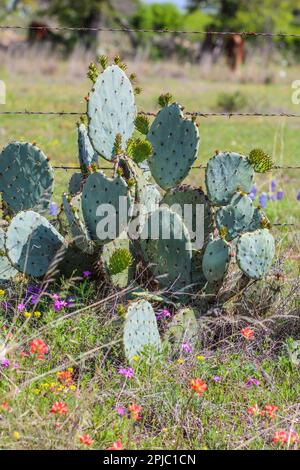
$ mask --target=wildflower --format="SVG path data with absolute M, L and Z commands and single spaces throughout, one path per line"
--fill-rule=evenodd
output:
M 294 443 L 298 442 L 298 437 L 295 431 L 296 430 L 290 429 L 289 432 L 284 431 L 282 430 L 274 432 L 273 437 L 273 443 L 278 443 L 282 444 L 289 443 L 295 444 Z
M 157 320 L 160 320 L 164 318 L 169 318 L 171 315 L 170 311 L 166 309 L 161 309 L 163 310 L 160 310 L 155 313 Z
M 192 349 L 190 345 L 188 344 L 190 343 L 185 342 L 187 343 L 183 343 L 182 345 L 182 349 L 185 353 L 189 354 L 192 353 Z
M 56 313 L 57 312 L 64 308 L 68 306 L 68 303 L 65 301 L 61 300 L 57 298 L 54 303 L 54 308 Z
M 202 379 L 198 378 L 194 379 L 193 378 L 190 382 L 190 386 L 192 390 L 194 390 L 197 394 L 198 396 L 202 396 L 202 395 L 207 389 L 207 385 Z
M 254 378 L 249 378 L 246 384 L 249 387 L 253 386 L 251 385 L 259 386 L 260 384 L 259 380 L 258 380 Z
M 6 291 L 2 289 L 0 289 L 0 297 L 4 297 L 6 293 Z
M 275 192 L 276 186 L 277 188 L 277 183 L 275 179 L 272 179 L 270 183 L 270 190 L 272 193 Z
M 91 272 L 89 271 L 84 271 L 83 274 L 83 278 L 89 278 L 91 276 Z
M 41 316 L 41 312 L 37 311 L 35 313 L 34 311 L 34 315 L 36 318 L 40 318 Z
M 282 200 L 283 198 L 283 190 L 282 189 L 278 191 L 277 194 L 277 200 Z
M 117 407 L 117 408 L 116 410 L 118 414 L 122 416 L 125 415 L 126 411 L 124 407 Z
M 41 391 L 41 390 L 37 388 L 35 390 L 34 388 L 34 392 L 37 396 Z
M 17 308 L 20 312 L 24 311 L 26 307 L 24 303 L 19 303 L 21 304 L 18 304 Z
M 259 204 L 261 207 L 261 208 L 265 209 L 267 205 L 267 195 L 264 191 L 259 197 Z
M 138 362 L 140 358 L 138 358 L 140 357 L 136 355 L 132 357 L 132 360 L 136 362 Z
M 218 376 L 214 376 L 213 378 L 214 382 L 217 382 L 215 383 L 222 381 L 222 377 Z
M 70 384 L 69 389 L 74 391 L 75 389 L 76 391 L 76 386 L 75 385 L 71 385 Z
M 178 364 L 183 364 L 184 362 L 185 361 L 181 358 L 180 357 L 177 361 Z
M 270 199 L 273 203 L 276 199 L 276 198 L 274 194 L 270 194 L 269 197 L 269 201 Z
M 13 364 L 13 369 L 17 370 L 17 369 L 21 368 L 20 367 L 19 363 L 15 362 Z
M 55 216 L 57 215 L 58 209 L 58 204 L 55 202 L 51 202 L 49 206 L 49 212 L 50 216 L 56 217 Z
M 253 202 L 255 200 L 256 196 L 257 195 L 252 192 L 250 192 L 249 195 L 250 198 Z
M 10 363 L 10 361 L 6 358 L 4 357 L 0 359 L 0 365 L 2 368 L 6 368 L 5 369 L 9 367 Z
M 81 435 L 79 437 L 80 442 L 84 444 L 85 445 L 89 446 L 93 444 L 94 441 L 93 441 L 89 435 L 85 434 Z
M 257 404 L 254 405 L 248 408 L 248 413 L 251 415 L 258 416 L 260 414 L 260 410 Z
M 266 405 L 265 408 L 266 414 L 270 417 L 272 418 L 275 417 L 275 414 L 278 409 L 278 407 L 274 405 Z
M 55 402 L 52 406 L 50 413 L 56 414 L 54 413 L 56 413 L 60 415 L 67 414 L 68 410 L 68 406 L 65 404 L 61 402 Z
M 73 381 L 72 373 L 67 370 L 65 370 L 57 373 L 58 380 L 65 385 L 71 385 Z
M 134 374 L 134 372 L 132 368 L 120 368 L 118 372 L 121 375 L 125 376 L 127 378 L 132 378 Z
M 202 355 L 198 355 L 197 358 L 197 359 L 199 362 L 203 362 L 207 359 Z
M 30 353 L 35 354 L 37 354 L 37 358 L 40 359 L 44 359 L 44 354 L 47 354 L 48 352 L 48 348 L 46 344 L 43 340 L 39 339 L 35 339 L 37 340 L 33 340 L 30 344 Z
M 131 414 L 131 417 L 136 421 L 140 419 L 140 415 L 141 409 L 139 405 L 135 404 L 130 404 L 128 408 Z
M 252 340 L 254 336 L 254 331 L 250 328 L 246 327 L 248 328 L 243 328 L 241 331 L 241 333 L 244 337 L 245 338 L 248 340 Z
M 30 318 L 32 314 L 30 312 L 26 311 L 24 313 L 24 317 L 26 318 Z
M 256 185 L 252 185 L 254 186 L 251 188 L 250 194 L 253 194 L 255 199 L 256 196 L 257 194 L 257 189 Z
M 16 440 L 19 440 L 21 436 L 19 432 L 15 431 L 12 433 L 12 437 Z
M 115 442 L 114 442 L 111 447 L 110 447 L 106 450 L 122 450 L 122 444 L 120 440 Z
M 2 403 L 1 406 L 2 410 L 6 411 L 9 410 L 9 403 L 6 401 Z
M 298 202 L 299 200 L 300 202 L 300 189 L 297 194 L 297 198 L 296 196 Z

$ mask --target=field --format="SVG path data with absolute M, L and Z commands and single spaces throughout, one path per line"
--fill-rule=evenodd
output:
M 29 290 L 24 278 L 17 285 L 1 290 L 0 341 L 5 341 L 9 354 L 9 364 L 0 366 L 0 448 L 5 449 L 105 449 L 122 444 L 122 449 L 298 449 L 296 434 L 300 435 L 299 380 L 299 359 L 291 352 L 299 335 L 299 232 L 300 202 L 296 199 L 300 188 L 300 170 L 274 170 L 256 178 L 259 193 L 269 193 L 272 179 L 276 181 L 275 200 L 268 200 L 266 211 L 272 223 L 292 225 L 275 228 L 280 275 L 274 284 L 270 279 L 271 289 L 282 288 L 275 302 L 268 309 L 269 291 L 259 290 L 221 318 L 217 315 L 199 322 L 199 343 L 191 350 L 182 350 L 173 358 L 165 350 L 150 367 L 147 358 L 137 358 L 131 372 L 128 368 L 121 347 L 120 319 L 116 306 L 124 300 L 121 293 L 109 292 L 102 301 L 101 285 L 89 278 L 44 285 L 36 303 L 32 302 L 33 291 Z M 296 68 L 276 64 L 262 73 L 259 64 L 248 65 L 239 78 L 231 76 L 219 66 L 207 71 L 200 67 L 176 64 L 128 63 L 129 70 L 137 73 L 143 92 L 137 99 L 139 110 L 157 111 L 157 96 L 168 91 L 189 111 L 213 112 L 222 110 L 218 103 L 220 94 L 240 91 L 246 99 L 242 112 L 288 112 L 300 114 L 300 106 L 292 103 L 292 82 L 298 78 Z M 9 62 L 4 56 L 0 68 L 0 78 L 7 83 L 7 104 L 1 106 L 0 111 L 24 110 L 85 112 L 85 97 L 90 87 L 86 72 L 90 58 L 75 57 L 67 64 L 31 53 L 30 62 L 21 57 Z M 203 165 L 217 150 L 231 150 L 247 155 L 254 148 L 262 148 L 271 155 L 277 166 L 299 166 L 299 118 L 225 117 L 199 117 L 201 141 L 198 163 Z M 37 143 L 51 159 L 53 165 L 77 165 L 76 116 L 0 116 L 0 147 L 12 140 L 23 140 Z M 56 170 L 54 200 L 59 203 L 72 172 Z M 191 379 L 202 377 L 208 388 L 198 397 L 191 385 Z M 196 186 L 203 185 L 204 170 L 195 169 L 187 181 Z M 30 345 L 35 338 L 45 341 L 45 350 L 39 359 Z M 242 337 L 240 330 L 246 326 L 253 328 L 255 337 L 251 340 Z M 53 294 L 64 300 L 69 299 L 68 303 L 55 310 Z M 287 441 L 277 440 L 279 431 L 286 431 Z M 59 411 L 52 407 L 55 401 L 67 405 Z M 162 320 L 159 327 L 162 331 L 166 328 L 167 320 Z M 173 314 L 177 307 L 168 303 L 167 307 Z M 276 193 L 283 189 L 283 198 L 278 200 Z M 26 313 L 16 307 L 26 303 Z M 253 83 L 251 70 L 260 79 Z M 257 404 L 259 411 L 252 407 Z M 84 435 L 90 436 L 91 442 Z

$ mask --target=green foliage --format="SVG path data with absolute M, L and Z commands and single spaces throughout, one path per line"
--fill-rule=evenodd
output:
M 120 273 L 131 266 L 133 261 L 133 259 L 131 254 L 128 249 L 123 248 L 119 248 L 114 251 L 109 260 L 109 271 L 111 275 L 115 275 Z
M 274 164 L 270 156 L 260 149 L 253 149 L 250 153 L 248 158 L 255 171 L 259 173 L 264 173 L 271 170 L 274 166 Z
M 170 105 L 173 100 L 173 96 L 169 93 L 164 94 L 160 95 L 158 99 L 158 103 L 161 107 L 162 108 L 166 106 Z
M 150 123 L 149 119 L 147 116 L 140 114 L 136 117 L 135 122 L 135 126 L 138 131 L 144 135 L 147 135 L 149 131 Z
M 142 140 L 138 138 L 136 139 L 130 139 L 127 144 L 127 153 L 137 164 L 141 163 L 145 160 L 149 159 L 152 155 L 153 151 L 151 143 L 146 140 Z
M 174 4 L 170 3 L 164 4 L 155 3 L 150 5 L 140 4 L 136 11 L 131 18 L 131 24 L 137 29 L 152 29 L 156 30 L 169 29 L 178 29 L 182 26 L 183 18 L 182 14 Z

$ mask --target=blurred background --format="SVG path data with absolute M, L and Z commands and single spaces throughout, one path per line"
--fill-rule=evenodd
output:
M 245 36 L 238 34 L 226 36 L 210 34 L 210 31 L 258 32 L 300 34 L 300 0 L 177 0 L 171 1 L 145 0 L 0 0 L 0 25 L 19 25 L 23 29 L 0 29 L 0 79 L 6 84 L 6 105 L 0 105 L 0 111 L 32 110 L 39 111 L 68 111 L 85 112 L 85 97 L 91 86 L 86 76 L 89 63 L 100 54 L 106 54 L 111 58 L 118 54 L 128 65 L 129 71 L 137 74 L 143 93 L 137 97 L 138 110 L 157 111 L 157 97 L 164 92 L 169 92 L 189 111 L 211 112 L 290 113 L 300 114 L 300 104 L 292 98 L 295 93 L 295 80 L 300 80 L 299 58 L 300 54 L 300 38 L 292 36 L 280 37 Z M 204 164 L 217 150 L 230 150 L 248 154 L 252 148 L 260 147 L 270 154 L 278 165 L 300 165 L 299 139 L 300 119 L 249 117 L 234 118 L 210 117 L 199 119 L 201 135 L 199 162 Z M 37 142 L 56 164 L 77 164 L 76 116 L 14 116 L 0 116 L 0 146 L 14 139 Z M 300 171 L 283 170 L 274 172 L 258 180 L 257 203 L 263 193 L 268 213 L 273 222 L 298 222 L 300 214 Z M 57 172 L 57 199 L 66 185 L 71 172 Z M 187 180 L 198 185 L 203 184 L 203 171 L 194 171 Z M 71 30 L 79 28 L 130 29 L 125 32 Z M 164 33 L 136 31 L 165 29 L 173 31 Z

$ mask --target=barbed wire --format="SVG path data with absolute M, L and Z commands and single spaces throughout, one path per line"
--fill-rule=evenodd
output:
M 53 169 L 60 170 L 66 170 L 64 171 L 73 170 L 80 170 L 82 169 L 78 166 L 66 166 L 61 165 L 57 166 L 53 166 L 52 165 Z M 300 166 L 284 166 L 276 165 L 271 169 L 274 170 L 300 170 Z M 197 169 L 201 170 L 205 170 L 207 166 L 203 165 L 198 165 L 200 166 L 192 166 L 191 169 L 193 170 Z M 113 167 L 101 167 L 98 169 L 103 170 L 113 170 Z
M 1 25 L 0 30 L 36 30 L 48 32 L 49 31 L 59 31 L 82 32 L 104 32 L 135 33 L 146 33 L 169 34 L 187 34 L 185 35 L 193 34 L 204 35 L 227 36 L 239 35 L 245 37 L 262 37 L 269 38 L 278 37 L 285 38 L 283 37 L 300 38 L 300 34 L 294 33 L 278 32 L 274 33 L 268 32 L 242 31 L 215 31 L 193 30 L 189 31 L 185 30 L 165 29 L 153 29 L 131 28 L 116 28 L 94 27 L 78 27 L 56 26 L 35 26 Z
M 207 117 L 225 117 L 229 118 L 234 117 L 275 117 L 300 118 L 300 114 L 290 113 L 285 112 L 273 113 L 263 112 L 265 113 L 253 112 L 238 113 L 228 112 L 210 112 L 192 111 L 188 111 L 184 113 L 188 116 Z M 81 116 L 85 114 L 85 111 L 80 112 L 78 111 L 33 111 L 25 110 L 23 111 L 1 111 L 0 115 L 28 115 L 63 116 Z M 156 112 L 139 111 L 139 114 L 152 117 L 158 116 Z

